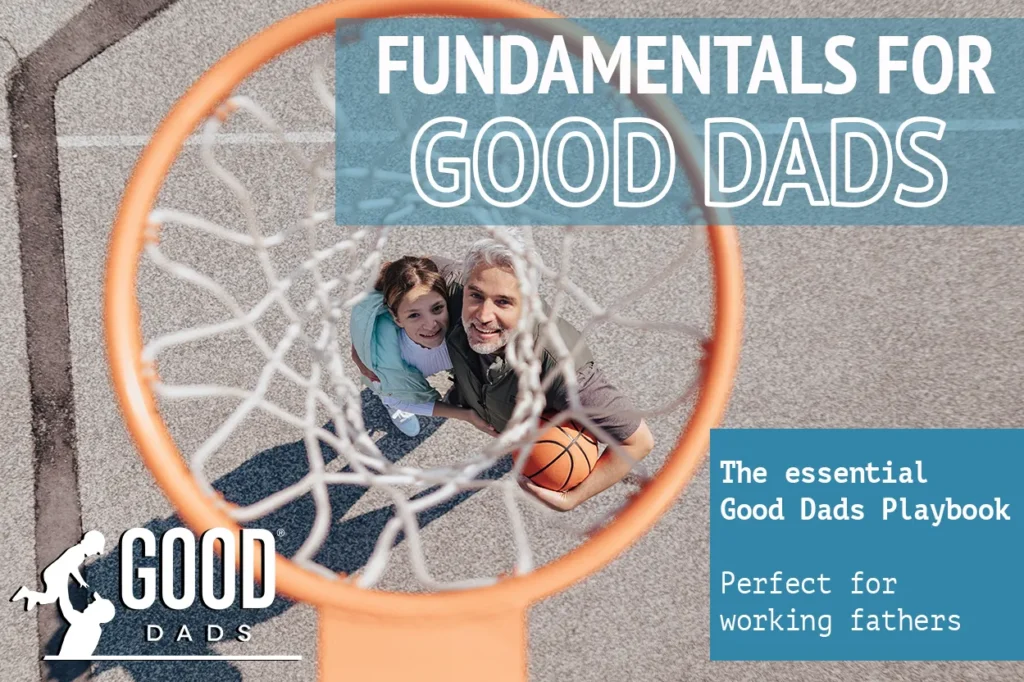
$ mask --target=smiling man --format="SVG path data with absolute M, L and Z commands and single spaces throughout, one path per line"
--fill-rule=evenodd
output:
M 473 244 L 462 263 L 434 258 L 450 283 L 448 302 L 451 323 L 447 337 L 455 386 L 450 399 L 474 411 L 499 432 L 506 428 L 515 406 L 519 377 L 505 360 L 504 351 L 521 318 L 522 303 L 512 255 L 502 242 L 487 238 Z M 577 344 L 581 334 L 565 320 L 559 319 L 556 326 L 567 348 L 577 348 L 574 358 L 579 399 L 588 416 L 621 445 L 626 454 L 635 461 L 643 460 L 653 448 L 653 439 L 648 427 L 627 398 L 608 381 L 585 344 Z M 576 487 L 564 493 L 543 489 L 523 479 L 523 486 L 552 508 L 562 511 L 570 510 L 621 480 L 632 466 L 607 447 L 590 475 Z M 546 410 L 558 412 L 568 407 L 569 400 L 564 378 L 559 375 L 546 393 Z M 541 378 L 558 369 L 556 356 L 545 347 L 542 354 Z M 536 343 L 543 343 L 538 334 Z

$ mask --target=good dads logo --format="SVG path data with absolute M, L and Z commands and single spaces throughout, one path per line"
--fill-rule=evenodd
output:
M 144 611 L 153 607 L 158 599 L 164 608 L 181 611 L 202 606 L 214 611 L 237 607 L 244 609 L 270 608 L 275 598 L 275 543 L 273 534 L 263 529 L 242 529 L 239 534 L 223 528 L 214 528 L 197 537 L 190 529 L 180 527 L 171 529 L 158 538 L 148 528 L 132 528 L 122 535 L 119 547 L 120 604 L 125 610 Z M 55 603 L 69 626 L 57 656 L 47 658 L 78 660 L 94 658 L 105 625 L 117 617 L 119 609 L 108 597 L 92 590 L 84 610 L 76 610 L 69 593 L 72 578 L 83 588 L 89 588 L 81 573 L 86 559 L 104 553 L 105 539 L 101 532 L 93 530 L 86 533 L 79 543 L 66 550 L 42 572 L 42 591 L 37 591 L 22 585 L 11 599 L 12 603 L 24 600 L 26 610 Z M 191 626 L 183 624 L 173 632 L 166 632 L 163 626 L 153 623 L 141 628 L 138 636 L 148 642 L 191 642 L 201 638 L 210 643 L 233 637 L 242 643 L 251 640 L 251 626 L 243 623 L 235 626 L 234 633 L 225 633 L 222 626 L 212 621 L 197 633 L 193 618 Z M 255 576 L 258 564 L 260 579 Z

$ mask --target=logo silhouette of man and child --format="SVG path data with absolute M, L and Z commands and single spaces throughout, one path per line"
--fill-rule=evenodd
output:
M 111 621 L 115 615 L 114 603 L 93 592 L 94 600 L 82 611 L 76 610 L 71 602 L 68 590 L 69 579 L 73 576 L 81 587 L 87 587 L 79 569 L 87 557 L 100 554 L 104 550 L 105 538 L 100 532 L 94 530 L 86 533 L 81 542 L 65 551 L 43 571 L 42 578 L 45 589 L 42 593 L 21 587 L 12 598 L 12 603 L 24 598 L 27 610 L 32 610 L 36 605 L 58 603 L 61 613 L 70 625 L 57 657 L 71 659 L 92 656 L 102 633 L 102 625 Z

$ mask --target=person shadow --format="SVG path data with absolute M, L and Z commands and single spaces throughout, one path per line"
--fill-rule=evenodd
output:
M 241 609 L 241 581 L 236 574 L 236 601 L 223 611 L 207 608 L 201 600 L 198 541 L 195 564 L 196 597 L 192 607 L 177 611 L 164 605 L 159 596 L 147 610 L 131 610 L 121 600 L 120 543 L 84 569 L 88 589 L 114 602 L 117 615 L 105 625 L 95 656 L 183 655 L 194 656 L 218 655 L 207 640 L 207 625 L 217 625 L 225 643 L 239 636 L 239 625 L 255 626 L 280 616 L 296 603 L 278 594 L 269 608 Z M 364 487 L 333 485 L 328 488 L 331 507 L 331 529 L 315 561 L 334 572 L 352 573 L 365 565 L 374 549 L 379 535 L 396 510 L 390 505 L 341 521 L 347 512 L 367 492 Z M 241 505 L 253 504 L 298 481 L 309 470 L 305 445 L 301 440 L 262 451 L 212 484 L 229 500 Z M 228 661 L 116 661 L 94 661 L 96 675 L 119 666 L 138 682 L 178 682 L 195 679 L 241 682 L 241 673 Z M 277 552 L 293 557 L 313 527 L 316 507 L 309 493 L 248 526 L 274 531 Z M 380 401 L 367 390 L 362 395 L 364 419 L 368 431 L 382 430 L 385 434 L 376 445 L 391 462 L 399 461 L 436 432 L 445 419 L 421 417 L 421 432 L 413 439 L 397 433 Z M 90 661 L 49 661 L 48 681 L 71 682 L 89 670 Z M 472 489 L 417 515 L 421 529 L 476 494 Z M 150 520 L 146 525 L 159 542 L 164 533 L 185 523 L 176 515 Z M 498 480 L 512 469 L 512 458 L 508 455 L 480 474 L 479 478 Z M 159 570 L 159 558 L 142 556 L 142 543 L 136 542 L 134 556 L 135 569 L 151 567 Z M 79 609 L 87 603 L 86 590 L 76 584 L 69 586 L 71 600 Z M 47 644 L 45 655 L 57 655 L 66 627 L 57 632 Z M 183 570 L 179 566 L 174 573 L 175 595 L 182 595 Z M 319 442 L 326 463 L 339 455 L 325 443 Z M 223 574 L 216 562 L 214 572 L 215 594 L 219 596 Z M 163 636 L 157 642 L 146 641 L 148 634 L 157 635 L 157 627 Z M 416 494 L 415 498 L 432 493 L 435 487 Z M 274 647 L 273 654 L 289 654 Z M 141 586 L 136 584 L 136 594 L 141 595 Z M 324 427 L 333 433 L 333 423 Z M 404 541 L 400 533 L 395 544 Z M 263 593 L 257 584 L 256 595 Z

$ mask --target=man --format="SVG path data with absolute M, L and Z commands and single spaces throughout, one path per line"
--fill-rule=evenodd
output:
M 471 408 L 499 432 L 505 429 L 514 409 L 518 387 L 518 376 L 505 360 L 505 349 L 520 320 L 522 302 L 512 254 L 503 243 L 489 238 L 475 242 L 461 264 L 439 258 L 433 258 L 451 284 L 448 300 L 450 325 L 447 340 L 454 378 L 453 398 L 464 407 Z M 629 400 L 610 384 L 584 344 L 579 344 L 574 360 L 580 402 L 589 417 L 620 444 L 622 450 L 634 461 L 642 460 L 653 449 L 653 438 L 646 423 L 637 416 Z M 607 447 L 590 475 L 576 487 L 566 492 L 550 491 L 522 478 L 521 484 L 548 506 L 559 511 L 568 511 L 612 486 L 627 474 L 632 465 Z M 564 377 L 558 376 L 546 393 L 546 410 L 559 412 L 570 406 Z M 560 319 L 557 323 L 561 337 L 570 351 L 576 348 L 580 335 L 568 322 Z M 545 347 L 542 357 L 541 379 L 558 370 L 556 356 Z

